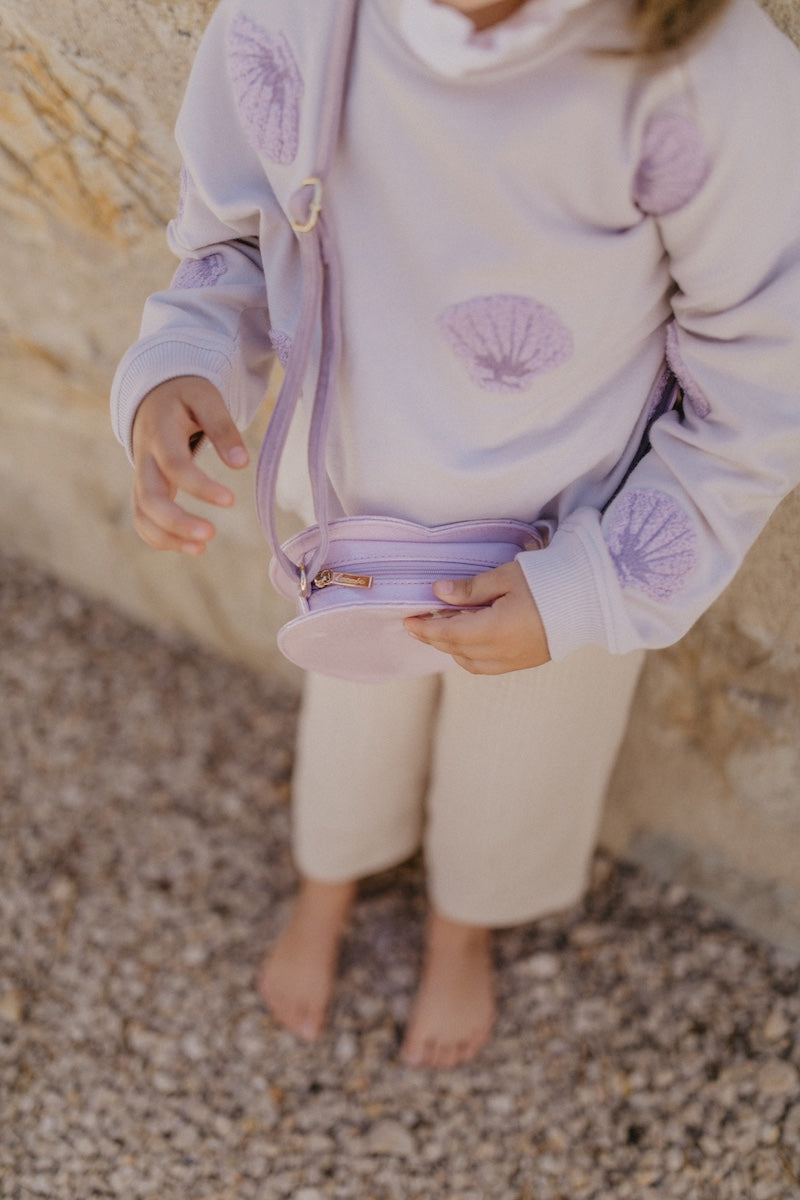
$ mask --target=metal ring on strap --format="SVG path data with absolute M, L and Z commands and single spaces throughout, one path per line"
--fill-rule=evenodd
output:
M 319 215 L 322 209 L 323 189 L 323 181 L 318 177 L 311 177 L 304 180 L 301 187 L 313 187 L 313 194 L 310 201 L 306 220 L 302 221 L 292 218 L 291 224 L 294 231 L 300 233 L 311 232 L 317 223 Z
M 308 599 L 311 593 L 311 586 L 308 578 L 305 562 L 299 564 L 299 593 L 304 599 Z

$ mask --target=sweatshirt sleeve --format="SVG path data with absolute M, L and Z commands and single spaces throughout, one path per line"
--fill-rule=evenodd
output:
M 561 522 L 546 550 L 523 553 L 519 558 L 541 614 L 554 660 L 586 643 L 600 644 L 616 653 L 677 642 L 727 585 L 776 506 L 800 481 L 800 155 L 800 55 L 755 6 L 737 0 L 732 17 L 684 67 L 683 100 L 660 102 L 643 122 L 633 197 L 646 219 L 656 220 L 674 284 L 672 319 L 665 332 L 667 362 L 683 388 L 683 411 L 661 416 L 650 429 L 650 447 L 606 509 L 578 508 Z
M 242 428 L 252 419 L 263 397 L 274 353 L 269 338 L 269 315 L 261 248 L 265 233 L 285 222 L 258 157 L 242 129 L 225 57 L 231 4 L 223 3 L 213 16 L 196 57 L 178 120 L 176 135 L 183 162 L 178 214 L 168 227 L 167 241 L 180 263 L 169 287 L 151 296 L 145 304 L 139 339 L 121 359 L 112 385 L 111 408 L 113 429 L 132 459 L 131 432 L 138 404 L 153 387 L 176 376 L 195 375 L 208 379 L 220 390 L 235 422 Z

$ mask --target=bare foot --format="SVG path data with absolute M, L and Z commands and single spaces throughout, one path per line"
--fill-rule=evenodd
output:
M 473 1059 L 490 1038 L 495 1018 L 490 930 L 456 923 L 432 912 L 429 919 L 424 967 L 420 986 L 401 1053 L 403 1060 L 410 1066 L 452 1067 Z
M 322 1032 L 334 982 L 340 945 L 356 892 L 356 882 L 330 884 L 303 879 L 289 924 L 261 966 L 257 981 L 258 993 L 275 1020 L 304 1041 L 313 1041 Z

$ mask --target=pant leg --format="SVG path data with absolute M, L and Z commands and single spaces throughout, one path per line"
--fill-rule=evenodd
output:
M 466 923 L 498 927 L 527 921 L 575 903 L 584 891 L 610 773 L 626 726 L 630 704 L 644 656 L 640 652 L 615 657 L 598 648 L 587 647 L 559 663 L 501 676 L 479 677 L 452 671 L 444 675 L 428 801 L 428 822 L 425 845 L 429 892 L 433 906 L 446 917 Z
M 293 786 L 293 848 L 298 869 L 306 876 L 326 882 L 340 882 L 361 877 L 387 868 L 410 857 L 421 844 L 432 732 L 440 688 L 439 676 L 374 684 L 362 684 L 311 674 L 306 677 L 298 734 Z

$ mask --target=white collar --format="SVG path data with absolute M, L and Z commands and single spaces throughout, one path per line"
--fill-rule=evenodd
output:
M 455 78 L 496 66 L 511 58 L 518 59 L 552 30 L 568 12 L 585 4 L 588 0 L 528 0 L 512 17 L 485 31 L 477 32 L 468 16 L 436 0 L 401 0 L 397 17 L 400 32 L 413 52 L 432 69 L 448 77 Z

